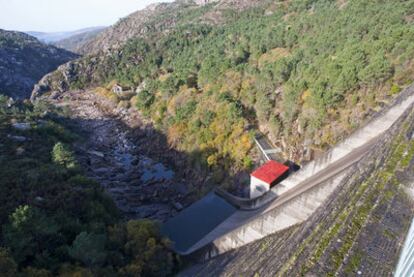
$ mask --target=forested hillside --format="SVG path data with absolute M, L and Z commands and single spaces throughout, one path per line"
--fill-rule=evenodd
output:
M 245 1 L 236 1 L 230 6 L 226 0 L 195 8 L 191 6 L 180 10 L 173 28 L 163 32 L 147 27 L 145 34 L 130 40 L 121 48 L 102 54 L 91 55 L 70 64 L 45 78 L 34 92 L 33 97 L 52 90 L 101 87 L 98 91 L 116 101 L 121 101 L 106 86 L 115 82 L 138 91 L 129 103 L 123 100 L 121 106 L 133 105 L 154 122 L 156 128 L 167 134 L 171 147 L 196 154 L 197 162 L 218 172 L 237 172 L 253 165 L 248 154 L 252 147 L 252 137 L 257 130 L 264 132 L 282 149 L 286 158 L 299 162 L 312 158 L 314 154 L 324 150 L 354 130 L 413 79 L 414 1 L 354 1 L 295 0 L 291 1 L 253 1 L 254 7 L 244 7 Z
M 143 38 L 150 34 L 158 33 L 159 35 L 168 33 L 171 30 L 180 25 L 192 23 L 214 25 L 225 22 L 226 18 L 223 14 L 229 9 L 240 11 L 250 8 L 264 1 L 261 0 L 186 0 L 178 0 L 170 3 L 155 3 L 148 6 L 144 9 L 135 12 L 126 17 L 122 18 L 115 24 L 105 30 L 94 39 L 87 42 L 79 47 L 78 52 L 82 54 L 87 54 L 110 51 L 121 48 L 129 40 L 135 38 Z M 214 5 L 207 5 L 212 2 Z
M 112 199 L 104 193 L 101 185 L 87 178 L 75 155 L 74 143 L 81 139 L 66 115 L 66 111 L 54 108 L 39 102 L 35 105 L 14 102 L 10 99 L 0 95 L 0 223 L 1 227 L 0 240 L 0 276 L 7 276 L 164 276 L 171 273 L 176 262 L 175 256 L 169 251 L 169 242 L 161 237 L 158 232 L 158 225 L 148 220 L 123 220 Z

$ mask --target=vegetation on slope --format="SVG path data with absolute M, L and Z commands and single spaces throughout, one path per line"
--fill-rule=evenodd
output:
M 65 276 L 164 276 L 170 274 L 176 259 L 169 249 L 169 242 L 161 237 L 156 223 L 146 220 L 124 222 L 112 200 L 103 191 L 100 185 L 85 177 L 74 155 L 73 143 L 80 138 L 67 126 L 63 111 L 55 110 L 41 103 L 34 105 L 18 103 L 10 107 L 10 100 L 0 95 L 0 223 L 1 227 L 0 242 L 0 275 L 5 276 L 50 276 L 59 274 Z
M 414 113 L 409 111 L 381 139 L 378 143 L 359 163 L 355 165 L 321 207 L 305 222 L 241 247 L 202 264 L 195 265 L 182 272 L 181 276 L 203 276 L 207 275 L 220 276 L 354 276 L 358 275 L 369 276 L 392 276 L 395 270 L 402 246 L 411 222 L 414 209 L 414 204 L 412 192 L 414 176 L 414 156 L 413 123 Z M 324 186 L 333 185 L 329 181 Z
M 180 13 L 178 26 L 166 33 L 149 32 L 145 37 L 131 40 L 119 50 L 98 58 L 91 56 L 72 66 L 77 74 L 71 85 L 73 89 L 105 84 L 115 80 L 125 86 L 137 87 L 146 84 L 135 98 L 137 108 L 154 122 L 158 128 L 167 134 L 171 144 L 181 150 L 197 152 L 197 162 L 219 170 L 232 168 L 236 172 L 251 165 L 248 155 L 251 148 L 252 130 L 258 129 L 269 134 L 275 144 L 281 147 L 287 158 L 298 161 L 311 157 L 312 150 L 324 150 L 352 131 L 411 80 L 414 32 L 412 21 L 414 1 L 352 1 L 297 0 L 286 2 L 267 2 L 243 12 L 237 12 L 229 8 L 219 15 L 225 18 L 222 25 L 201 24 L 189 19 L 194 14 L 202 18 L 215 11 L 215 4 Z

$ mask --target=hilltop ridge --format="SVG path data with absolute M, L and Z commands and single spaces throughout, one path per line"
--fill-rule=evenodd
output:
M 53 44 L 71 37 L 89 33 L 93 33 L 100 30 L 104 29 L 106 27 L 98 26 L 96 27 L 90 27 L 72 31 L 60 32 L 40 32 L 34 31 L 24 32 L 26 33 L 34 37 L 35 37 L 42 42 L 46 43 L 50 43 Z
M 98 27 L 94 28 L 89 28 L 80 33 L 76 33 L 68 37 L 54 42 L 53 45 L 58 46 L 56 47 L 62 48 L 75 53 L 81 53 L 81 48 L 86 44 L 95 39 L 98 35 L 104 31 L 107 27 Z
M 171 3 L 158 3 L 150 5 L 144 9 L 133 13 L 126 17 L 121 19 L 115 24 L 105 30 L 92 40 L 81 46 L 78 51 L 82 54 L 93 54 L 102 51 L 106 51 L 110 49 L 119 47 L 132 38 L 145 36 L 146 33 L 150 31 L 162 32 L 175 25 L 177 20 L 177 14 L 179 10 L 187 6 L 192 5 L 185 2 L 175 2 Z
M 83 54 L 95 54 L 101 51 L 105 52 L 111 49 L 121 48 L 129 39 L 143 38 L 152 33 L 166 34 L 173 30 L 177 26 L 192 22 L 197 24 L 201 22 L 211 24 L 219 24 L 225 21 L 222 12 L 226 10 L 236 10 L 241 11 L 257 5 L 264 1 L 260 0 L 179 0 L 171 3 L 157 3 L 149 5 L 145 9 L 137 11 L 121 19 L 115 24 L 105 30 L 93 39 L 84 44 L 77 49 L 77 52 Z

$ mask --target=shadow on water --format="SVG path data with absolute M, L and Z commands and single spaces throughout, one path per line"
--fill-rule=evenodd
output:
M 230 176 L 223 167 L 220 178 L 212 178 L 214 171 L 206 166 L 205 161 L 207 154 L 200 151 L 187 152 L 179 151 L 171 147 L 165 134 L 149 126 L 132 128 L 119 118 L 113 117 L 86 118 L 76 117 L 69 114 L 58 119 L 71 129 L 80 134 L 81 139 L 76 145 L 76 152 L 87 175 L 99 182 L 102 186 L 111 196 L 126 218 L 147 218 L 165 221 L 210 192 L 216 187 L 221 185 L 221 179 L 232 180 L 234 176 Z
M 199 189 L 204 185 L 208 171 L 194 168 L 188 154 L 170 148 L 164 135 L 152 129 L 131 128 L 120 120 L 115 118 L 103 119 L 91 119 L 60 117 L 59 119 L 82 138 L 75 144 L 76 153 L 86 175 L 100 183 L 105 190 L 113 199 L 126 218 L 148 218 L 163 221 L 175 215 L 179 210 L 195 201 L 200 195 Z

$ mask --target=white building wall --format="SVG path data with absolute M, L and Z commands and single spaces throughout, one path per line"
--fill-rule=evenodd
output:
M 250 198 L 254 198 L 258 197 L 262 195 L 270 190 L 270 185 L 263 181 L 251 175 L 250 178 Z

